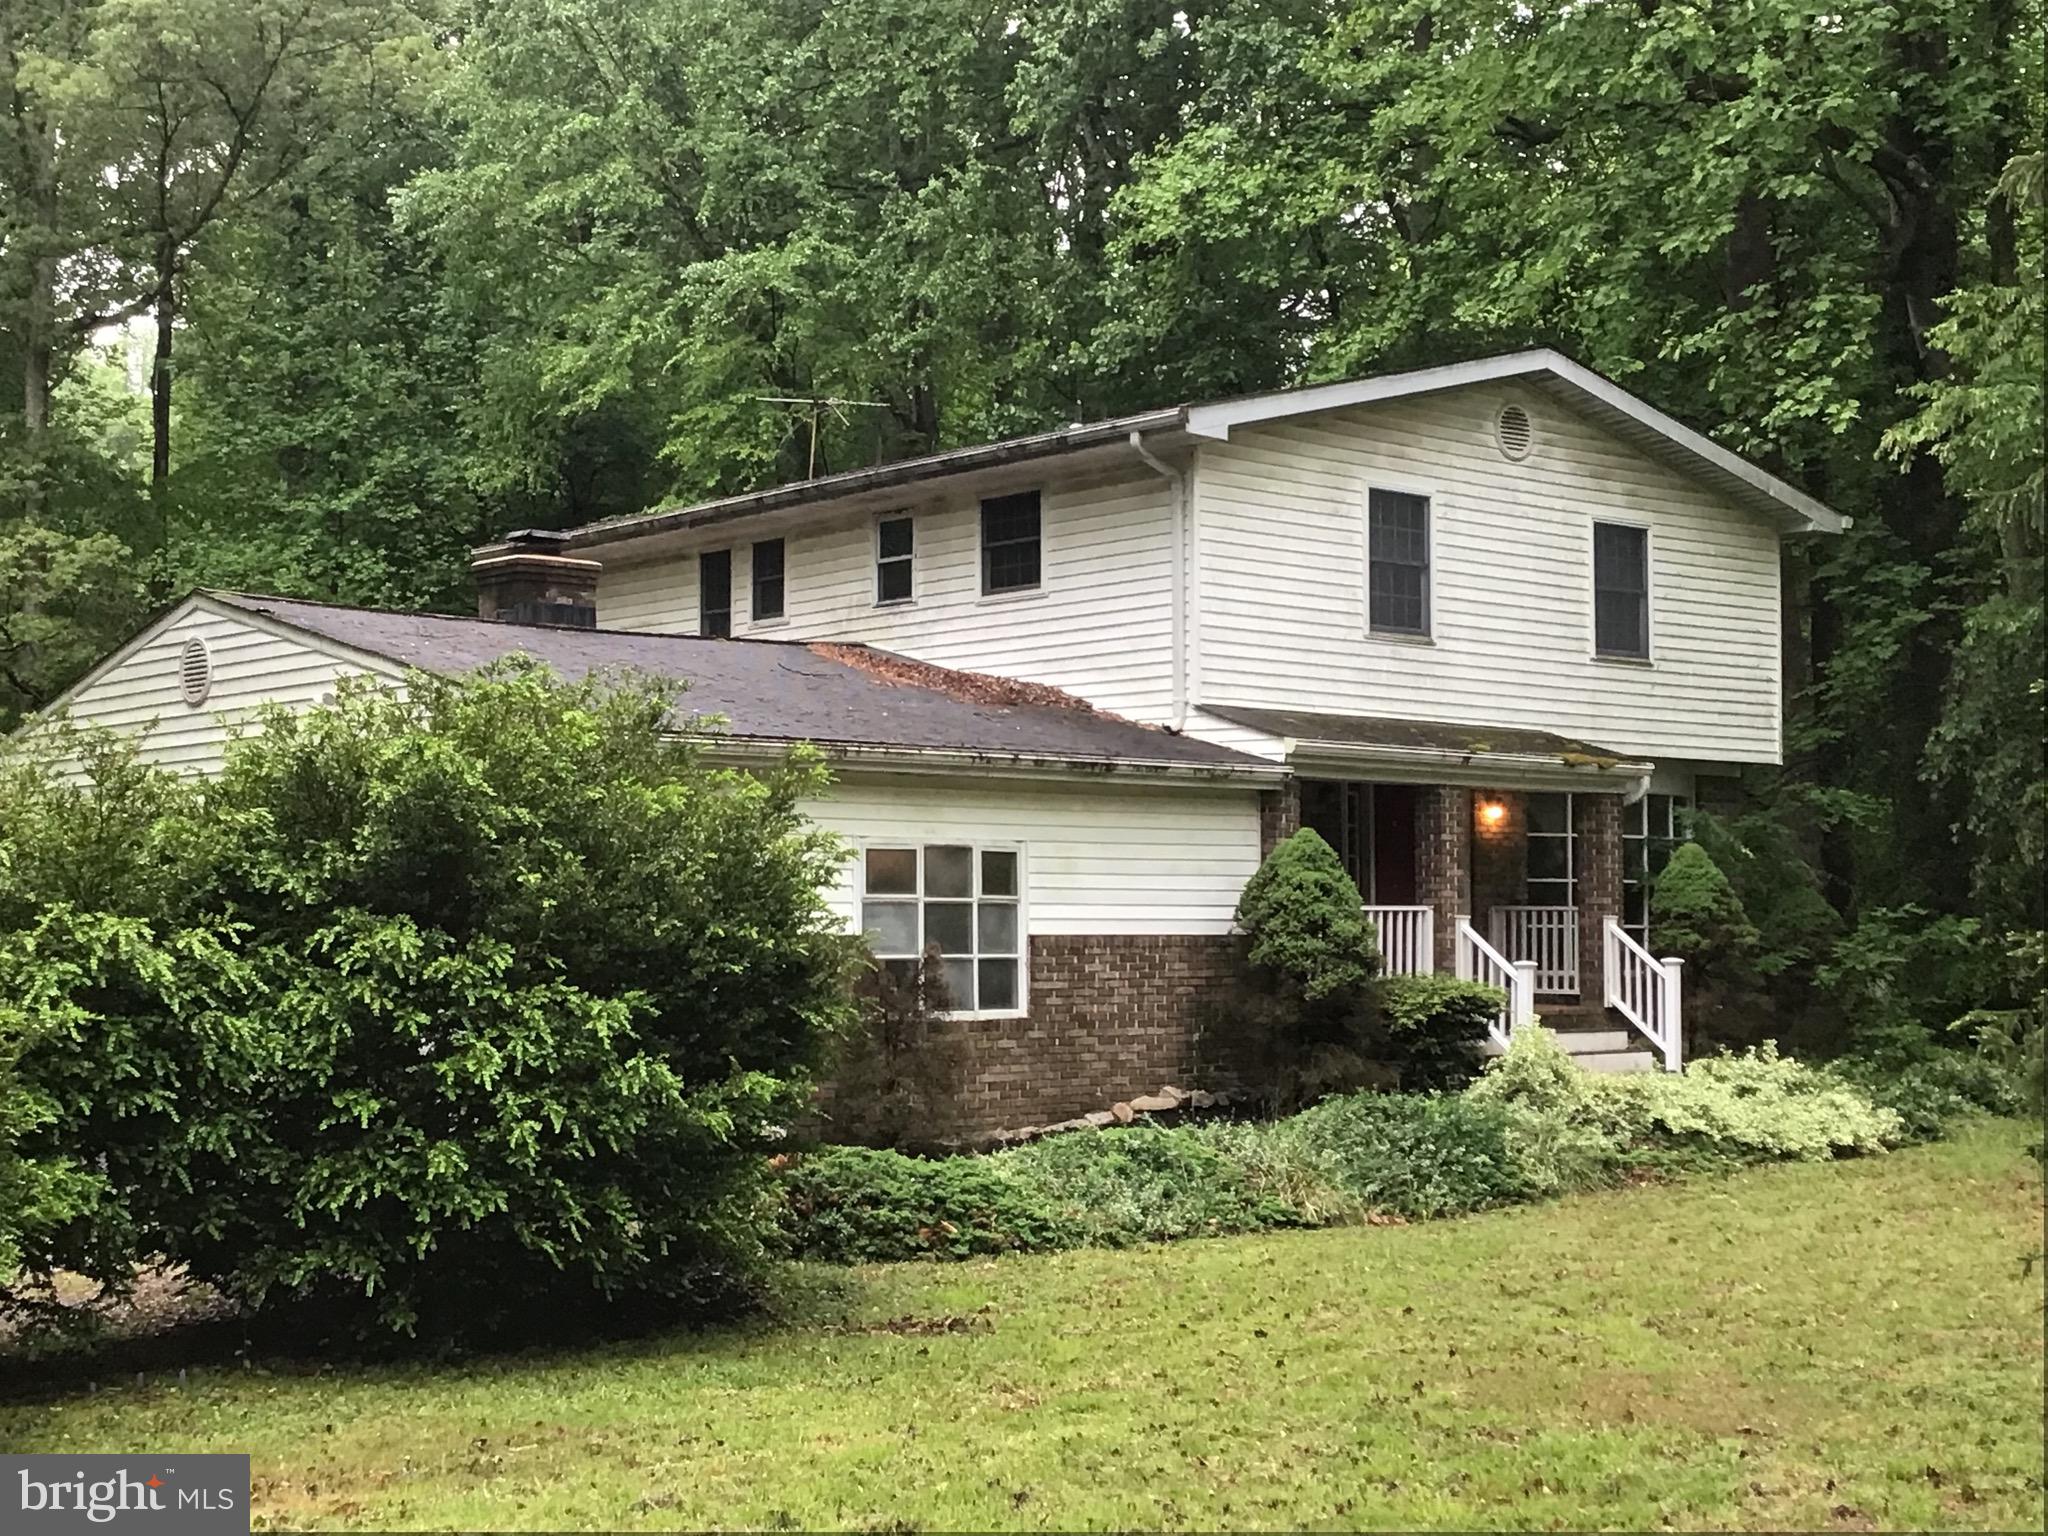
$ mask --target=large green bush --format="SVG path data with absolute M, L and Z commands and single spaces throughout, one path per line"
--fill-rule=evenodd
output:
M 1237 923 L 1250 940 L 1248 957 L 1253 967 L 1276 987 L 1311 1010 L 1340 1012 L 1359 1006 L 1381 965 L 1376 933 L 1365 913 L 1362 897 L 1332 847 L 1314 830 L 1304 828 L 1278 844 L 1248 881 L 1237 904 Z
M 1463 1087 L 1483 1066 L 1482 1047 L 1506 1000 L 1500 989 L 1442 974 L 1383 977 L 1376 987 L 1375 1056 L 1395 1067 L 1403 1090 L 1438 1090 Z
M 1589 1074 L 1576 1067 L 1546 1030 L 1519 1030 L 1509 1052 L 1489 1065 L 1485 1076 L 1466 1097 L 1561 1121 L 1587 1137 L 1576 1160 L 1588 1172 L 1601 1164 L 1598 1142 L 1610 1144 L 1616 1158 L 1664 1151 L 1734 1160 L 1809 1159 L 1882 1150 L 1905 1139 L 1899 1116 L 1878 1105 L 1833 1074 L 1783 1057 L 1769 1043 L 1753 1052 L 1696 1059 L 1681 1073 Z
M 273 711 L 204 789 L 171 795 L 146 830 L 139 913 L 85 914 L 57 902 L 15 916 L 9 950 L 43 1035 L 23 1053 L 22 1070 L 57 1106 L 44 1144 L 100 1157 L 137 1252 L 160 1252 L 247 1303 L 287 1293 L 371 1308 L 390 1326 L 481 1327 L 559 1299 L 727 1292 L 760 1252 L 762 1148 L 802 1106 L 821 1039 L 844 1023 L 848 945 L 822 900 L 840 851 L 796 812 L 822 771 L 808 759 L 760 776 L 707 767 L 697 746 L 662 738 L 673 692 L 645 683 L 565 685 L 524 664 L 459 683 L 415 675 L 404 694 L 347 686 L 332 707 L 297 716 Z

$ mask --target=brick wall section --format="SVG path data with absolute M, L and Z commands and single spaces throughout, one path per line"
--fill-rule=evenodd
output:
M 1620 796 L 1612 794 L 1578 793 L 1573 797 L 1579 935 L 1580 1001 L 1604 1006 L 1604 981 L 1602 973 L 1604 919 L 1610 916 L 1620 917 L 1622 904 L 1621 814 Z
M 947 1139 L 969 1141 L 1000 1131 L 1064 1120 L 1170 1085 L 1186 1088 L 1228 1086 L 1195 1078 L 1199 1034 L 1238 973 L 1241 940 L 1230 936 L 1034 936 L 1030 942 L 1030 1016 L 1024 1019 L 960 1020 L 953 1025 L 967 1041 L 965 1073 L 954 1111 L 937 1130 Z
M 1299 781 L 1291 778 L 1278 788 L 1259 791 L 1261 858 L 1269 855 L 1278 844 L 1301 828 L 1301 805 Z
M 1486 915 L 1495 906 L 1521 904 L 1525 898 L 1527 867 L 1527 797 L 1522 791 L 1474 791 L 1472 862 L 1472 914 L 1483 935 L 1487 930 Z M 1490 826 L 1478 815 L 1478 805 L 1499 804 L 1505 813 L 1499 822 Z
M 1417 797 L 1417 902 L 1432 907 L 1437 970 L 1450 975 L 1455 969 L 1455 926 L 1457 917 L 1466 910 L 1465 886 L 1472 853 L 1472 794 L 1462 786 L 1426 786 Z

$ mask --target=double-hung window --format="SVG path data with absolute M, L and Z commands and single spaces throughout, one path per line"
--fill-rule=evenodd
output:
M 1368 492 L 1368 626 L 1373 633 L 1426 637 L 1430 634 L 1429 499 L 1424 496 L 1374 488 Z
M 876 523 L 876 604 L 908 602 L 914 593 L 914 520 L 909 514 L 884 517 Z
M 730 549 L 701 552 L 699 557 L 700 635 L 710 637 L 729 637 L 732 632 L 732 562 Z
M 982 586 L 984 595 L 1038 589 L 1041 577 L 1041 493 L 1034 491 L 986 499 L 981 502 Z
M 1023 1008 L 1021 854 L 1018 849 L 957 844 L 870 846 L 864 851 L 861 921 L 866 940 L 885 971 L 902 986 L 914 982 L 920 958 L 927 958 L 939 967 L 953 1012 L 1015 1012 Z
M 1593 529 L 1595 653 L 1602 657 L 1648 660 L 1651 654 L 1650 637 L 1648 530 L 1641 526 L 1595 522 Z
M 754 541 L 751 552 L 751 576 L 752 596 L 750 616 L 754 622 L 781 619 L 785 613 L 785 545 L 782 538 Z

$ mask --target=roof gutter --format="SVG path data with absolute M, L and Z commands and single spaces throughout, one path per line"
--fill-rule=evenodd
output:
M 1570 789 L 1613 788 L 1631 802 L 1646 792 L 1653 763 L 1604 757 L 1551 754 L 1460 752 L 1452 749 L 1343 743 L 1312 739 L 1283 738 L 1287 762 L 1299 773 L 1321 768 L 1370 770 L 1373 775 L 1394 782 L 1447 783 L 1493 788 Z
M 938 776 L 970 773 L 979 778 L 1108 778 L 1171 782 L 1188 785 L 1211 784 L 1271 785 L 1292 776 L 1285 764 L 1256 762 L 1206 764 L 1123 758 L 1090 758 L 1044 754 L 991 752 L 966 749 L 890 747 L 755 737 L 704 737 L 674 730 L 664 733 L 672 739 L 697 739 L 709 761 L 745 766 L 781 759 L 795 746 L 813 745 L 836 767 Z
M 560 534 L 564 548 L 575 549 L 717 525 L 745 517 L 983 470 L 1050 457 L 1077 449 L 1118 443 L 1136 431 L 1157 431 L 1183 425 L 1186 407 L 1177 406 L 1130 417 L 1072 426 L 1053 432 L 987 444 L 806 480 L 687 507 L 586 525 Z M 475 553 L 487 556 L 500 548 L 488 544 Z

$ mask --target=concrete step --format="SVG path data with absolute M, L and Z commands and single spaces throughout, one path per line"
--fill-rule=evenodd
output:
M 1626 1052 L 1634 1048 L 1640 1040 L 1631 1031 L 1623 1029 L 1584 1029 L 1556 1032 L 1556 1037 L 1563 1049 L 1574 1056 Z
M 1602 1074 L 1647 1072 L 1657 1070 L 1657 1060 L 1650 1051 L 1627 1051 L 1574 1053 L 1573 1060 L 1582 1070 Z

